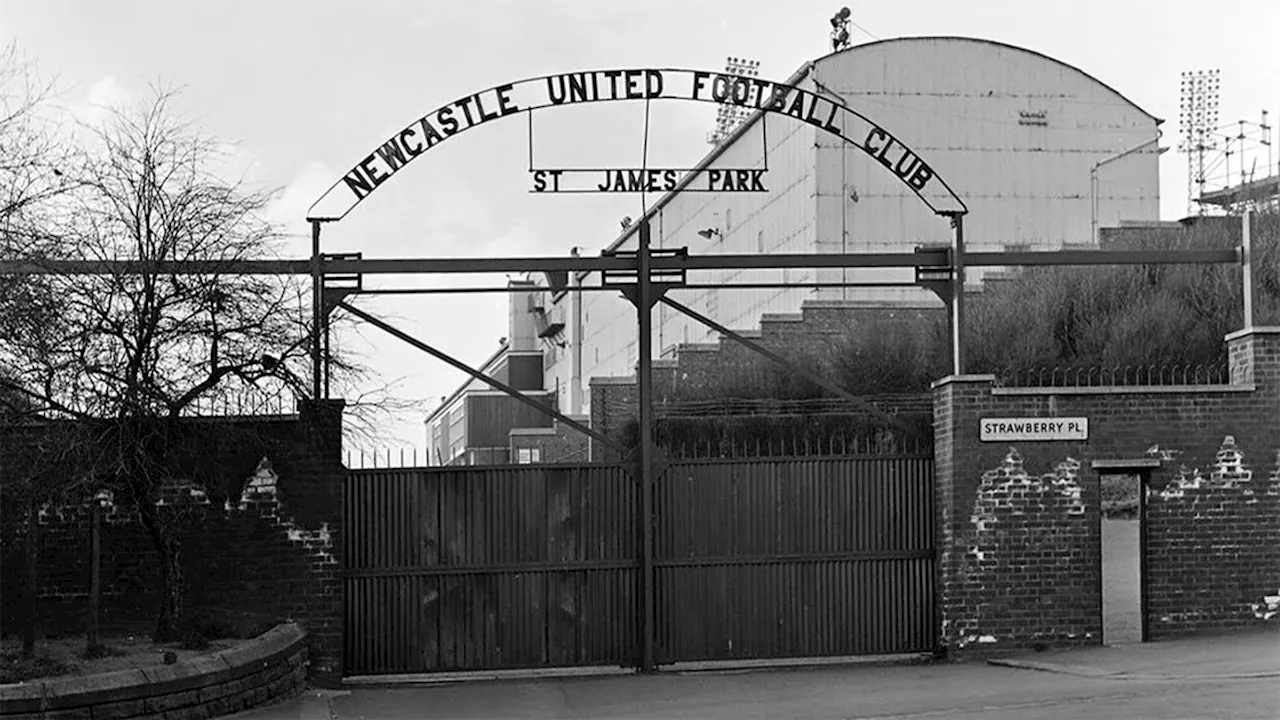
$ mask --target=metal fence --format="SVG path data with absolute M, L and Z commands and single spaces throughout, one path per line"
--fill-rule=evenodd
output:
M 345 669 L 351 675 L 601 665 L 635 667 L 640 658 L 641 588 L 639 486 L 622 467 L 606 465 L 523 465 L 351 471 L 345 486 Z M 876 456 L 684 461 L 669 464 L 655 481 L 653 582 L 656 596 L 655 653 L 659 662 L 829 656 L 927 651 L 933 647 L 933 468 L 930 456 Z
M 826 457 L 924 455 L 932 453 L 932 442 L 927 439 L 904 437 L 886 432 L 872 434 L 836 435 L 821 436 L 809 433 L 802 434 L 757 436 L 752 438 L 726 437 L 715 439 L 682 439 L 678 437 L 657 437 L 658 448 L 670 459 L 733 459 L 768 458 L 772 459 Z
M 1047 387 L 1192 386 L 1228 384 L 1230 380 L 1230 366 L 1224 361 L 1210 364 L 1164 365 L 1134 365 L 1110 367 L 1088 366 L 1059 366 L 1008 371 L 997 376 L 996 385 L 1002 387 Z
M 619 467 L 599 466 L 519 466 L 357 471 L 350 474 L 345 487 L 345 671 L 350 675 L 560 666 L 629 665 L 637 636 L 636 613 L 638 553 L 637 486 Z

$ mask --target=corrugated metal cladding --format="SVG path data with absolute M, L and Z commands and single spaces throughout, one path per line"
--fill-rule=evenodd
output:
M 924 158 L 970 207 L 965 222 L 966 241 L 971 249 L 998 251 L 1013 245 L 1031 249 L 1057 249 L 1066 244 L 1091 243 L 1091 170 L 1096 163 L 1157 138 L 1157 120 L 1109 87 L 1077 69 L 1036 53 L 992 42 L 961 38 L 918 38 L 871 43 L 819 60 L 813 75 Z M 922 243 L 950 242 L 949 222 L 932 214 L 897 177 L 859 149 L 845 146 L 838 138 L 820 134 L 817 156 L 819 251 L 896 251 Z M 1099 168 L 1098 221 L 1104 226 L 1123 220 L 1156 220 L 1159 214 L 1158 151 L 1154 142 L 1144 150 Z M 871 280 L 877 273 L 864 271 L 850 280 Z
M 622 468 L 600 465 L 534 466 L 352 471 L 345 484 L 345 603 L 344 670 L 349 675 L 601 665 L 635 667 L 640 657 L 638 488 Z M 657 480 L 654 517 L 657 659 L 661 665 L 685 661 L 831 656 L 928 651 L 934 643 L 932 460 L 926 456 L 862 457 L 676 462 Z
M 813 90 L 815 78 L 921 155 L 968 205 L 965 237 L 973 250 L 999 250 L 1012 246 L 1043 250 L 1091 241 L 1090 175 L 1093 165 L 1157 137 L 1157 120 L 1110 88 L 1077 69 L 1031 51 L 987 41 L 962 38 L 904 38 L 866 44 L 820 59 L 802 85 Z M 660 247 L 688 246 L 692 252 L 828 252 L 901 251 L 919 244 L 951 241 L 949 222 L 935 216 L 894 174 L 854 145 L 781 116 L 768 115 L 769 169 L 766 195 L 680 194 L 656 217 L 655 242 Z M 924 291 L 847 289 L 818 291 L 709 291 L 676 293 L 675 297 L 732 328 L 755 329 L 763 312 L 797 312 L 802 298 L 937 302 Z M 619 298 L 592 293 L 587 301 L 583 378 L 632 375 L 636 356 L 634 308 Z M 1158 154 L 1154 146 L 1099 168 L 1099 225 L 1159 218 Z M 703 275 L 695 280 L 911 282 L 911 270 L 828 271 L 817 276 L 809 271 Z M 713 339 L 707 330 L 671 310 L 659 308 L 654 347 L 664 354 L 680 343 Z M 725 150 L 717 165 L 752 166 L 760 164 L 764 126 L 757 124 Z M 570 383 L 568 361 L 554 364 L 553 376 Z M 710 227 L 722 230 L 723 238 L 702 239 L 695 232 Z M 972 269 L 975 282 L 985 270 Z

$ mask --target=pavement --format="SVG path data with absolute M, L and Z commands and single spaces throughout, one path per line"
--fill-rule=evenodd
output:
M 607 718 L 618 720 L 681 718 L 895 720 L 935 718 L 1031 720 L 1108 718 L 1280 718 L 1280 626 L 1255 631 L 1170 641 L 1038 653 L 983 662 L 943 663 L 861 663 L 808 667 L 728 669 L 599 676 L 418 683 L 348 687 L 341 690 L 310 690 L 295 700 L 233 716 L 239 720 L 342 720 L 384 718 L 496 719 L 501 718 Z
M 1148 643 L 1138 643 L 1039 653 L 1032 655 L 987 661 L 993 665 L 1088 677 L 1099 677 L 1126 680 L 1220 680 L 1280 677 L 1280 625 L 1253 631 Z

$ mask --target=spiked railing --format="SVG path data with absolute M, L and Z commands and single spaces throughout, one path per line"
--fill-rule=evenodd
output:
M 1149 386 L 1154 387 L 1220 385 L 1230 383 L 1230 368 L 1226 362 L 1203 364 L 1128 365 L 1111 367 L 1093 366 L 1058 366 L 1022 369 L 999 374 L 996 383 L 997 387 L 1088 387 Z

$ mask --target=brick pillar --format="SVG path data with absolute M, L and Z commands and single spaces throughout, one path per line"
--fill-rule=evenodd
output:
M 990 396 L 994 381 L 993 375 L 952 375 L 936 382 L 932 385 L 933 402 L 935 458 L 935 542 L 937 546 L 936 585 L 936 619 L 940 653 L 951 654 L 956 649 L 964 623 L 972 614 L 972 604 L 977 601 L 967 592 L 964 567 L 964 533 L 970 520 L 973 500 L 981 470 L 976 467 L 978 438 L 977 429 L 981 403 Z
M 1043 416 L 1052 412 L 1042 398 L 1023 398 L 995 395 L 992 376 L 953 376 L 934 384 L 935 440 L 935 469 L 938 559 L 937 580 L 940 650 L 947 655 L 986 655 L 1015 650 L 1096 644 L 1101 641 L 1100 541 L 1097 490 L 1083 478 L 1079 449 L 1046 442 L 982 443 L 980 426 L 982 418 Z
M 1244 329 L 1228 334 L 1225 338 L 1228 350 L 1231 380 L 1232 384 L 1255 384 L 1259 391 L 1273 397 L 1280 386 L 1280 327 L 1254 327 Z
M 291 601 L 294 617 L 308 633 L 310 645 L 310 680 L 318 685 L 336 687 L 343 677 L 341 668 L 344 603 L 342 580 L 343 485 L 347 474 L 342 462 L 342 417 L 344 401 L 308 401 L 299 403 L 300 433 L 297 451 L 301 456 L 296 465 L 297 477 L 289 478 L 285 488 L 287 503 L 298 522 L 308 528 L 322 530 L 315 547 L 307 546 L 309 571 L 304 590 Z

